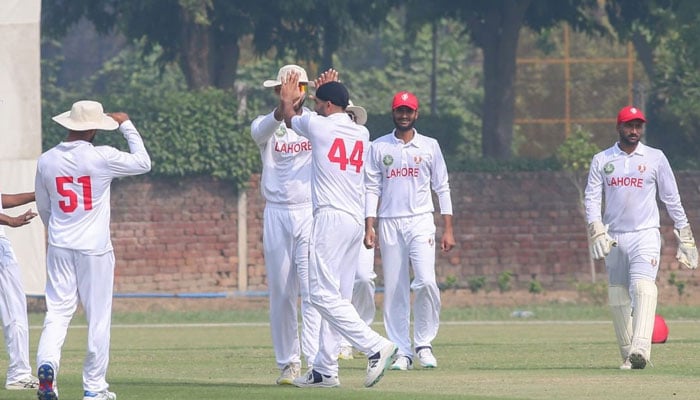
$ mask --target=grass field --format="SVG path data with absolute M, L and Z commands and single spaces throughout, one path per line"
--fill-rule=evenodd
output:
M 510 309 L 484 308 L 443 310 L 443 324 L 433 346 L 440 367 L 434 370 L 389 371 L 376 387 L 367 389 L 362 386 L 366 361 L 361 358 L 340 362 L 341 387 L 332 389 L 302 389 L 276 386 L 274 382 L 278 374 L 274 362 L 269 329 L 265 311 L 129 313 L 114 314 L 111 358 L 108 380 L 120 399 L 266 399 L 305 400 L 335 398 L 340 399 L 565 399 L 700 399 L 700 311 L 693 307 L 661 308 L 671 331 L 668 343 L 653 346 L 653 368 L 635 371 L 619 371 L 620 362 L 612 328 L 605 307 L 552 305 L 534 307 L 535 317 L 528 319 L 510 318 Z M 82 399 L 81 371 L 85 348 L 86 329 L 82 317 L 76 316 L 64 347 L 59 387 L 60 399 Z M 33 364 L 42 316 L 31 314 L 31 351 Z M 1 389 L 0 399 L 35 399 L 33 391 L 8 391 Z M 0 355 L 0 373 L 3 378 L 8 356 L 3 351 Z M 383 332 L 382 324 L 374 324 L 375 329 Z

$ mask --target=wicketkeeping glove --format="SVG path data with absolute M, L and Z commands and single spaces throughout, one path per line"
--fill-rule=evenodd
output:
M 596 221 L 589 224 L 588 227 L 590 250 L 591 255 L 595 260 L 599 260 L 605 258 L 611 250 L 612 247 L 617 246 L 617 242 L 607 233 L 608 226 L 604 226 L 601 221 Z
M 674 233 L 678 241 L 678 248 L 676 258 L 678 261 L 690 269 L 696 269 L 698 266 L 698 252 L 690 225 L 680 229 L 674 229 Z

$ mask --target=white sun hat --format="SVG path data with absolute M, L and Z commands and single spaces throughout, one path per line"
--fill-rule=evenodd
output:
M 306 83 L 313 88 L 314 84 L 312 81 L 309 81 L 306 71 L 301 67 L 293 64 L 289 64 L 282 67 L 279 71 L 275 80 L 266 80 L 262 83 L 264 87 L 273 87 L 278 86 L 282 84 L 282 80 L 288 73 L 293 71 L 299 73 L 299 83 Z
M 55 116 L 52 119 L 59 124 L 72 131 L 84 131 L 96 129 L 103 130 L 114 130 L 119 127 L 119 123 L 104 113 L 103 107 L 100 102 L 85 100 L 73 103 L 71 110 Z
M 360 125 L 364 125 L 367 120 L 367 113 L 364 108 L 360 106 L 354 105 L 352 101 L 349 101 L 346 108 L 346 112 L 355 114 L 355 122 Z

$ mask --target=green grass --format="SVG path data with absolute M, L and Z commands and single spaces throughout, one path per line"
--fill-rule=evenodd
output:
M 653 346 L 653 368 L 637 371 L 619 371 L 620 361 L 612 327 L 605 307 L 562 305 L 546 305 L 522 308 L 535 312 L 535 318 L 519 319 L 510 317 L 511 308 L 472 308 L 443 310 L 443 324 L 433 345 L 440 367 L 434 370 L 390 371 L 376 387 L 367 389 L 362 386 L 366 361 L 361 359 L 340 362 L 340 378 L 342 387 L 334 389 L 301 389 L 273 385 L 278 373 L 275 367 L 266 311 L 262 310 L 246 311 L 127 313 L 115 314 L 112 332 L 112 348 L 108 380 L 120 399 L 266 399 L 309 400 L 336 397 L 340 399 L 555 399 L 695 399 L 700 381 L 700 319 L 697 311 L 689 307 L 661 308 L 670 328 L 669 343 Z M 59 383 L 61 399 L 81 399 L 81 371 L 85 348 L 86 331 L 82 317 L 77 316 L 69 332 L 64 349 Z M 31 342 L 32 364 L 40 331 L 41 315 L 32 314 Z M 0 390 L 0 399 L 34 399 L 35 393 Z M 7 361 L 6 353 L 0 353 L 0 371 L 4 371 Z M 383 332 L 382 324 L 374 324 L 375 329 Z

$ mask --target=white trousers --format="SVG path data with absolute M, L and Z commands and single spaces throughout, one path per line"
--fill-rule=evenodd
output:
M 378 218 L 378 232 L 385 288 L 383 316 L 388 338 L 399 346 L 398 355 L 413 357 L 413 351 L 415 347 L 430 346 L 438 332 L 441 302 L 435 274 L 435 227 L 433 214 L 427 213 L 410 217 L 398 218 Z M 413 336 L 414 346 L 411 346 L 410 327 L 411 303 L 411 289 L 414 293 L 413 316 L 414 321 Z M 414 279 L 410 282 L 409 265 L 413 268 Z
M 321 317 L 317 310 L 310 304 L 308 280 L 309 242 L 313 217 L 311 204 L 296 206 L 282 206 L 269 203 L 265 206 L 264 217 L 263 243 L 267 282 L 269 293 L 269 305 L 271 333 L 277 366 L 282 369 L 289 363 L 301 364 L 300 355 L 303 350 L 308 365 L 313 365 L 318 348 Z M 299 337 L 297 304 L 300 293 L 301 297 L 302 327 L 301 332 L 301 347 Z
M 321 209 L 314 217 L 310 247 L 309 277 L 311 302 L 319 311 L 323 318 L 321 326 L 319 351 L 313 368 L 318 372 L 325 375 L 338 375 L 338 356 L 341 336 L 346 338 L 350 344 L 363 353 L 372 355 L 391 342 L 370 328 L 362 319 L 350 301 L 352 293 L 358 256 L 363 234 L 363 226 L 360 220 L 344 212 L 331 209 Z
M 46 300 L 47 310 L 37 352 L 37 367 L 46 364 L 53 366 L 56 381 L 60 370 L 61 349 L 65 341 L 69 324 L 80 302 L 84 310 L 88 326 L 87 351 L 83 366 L 83 390 L 99 392 L 109 389 L 106 377 L 109 360 L 112 305 L 115 260 L 113 251 L 100 255 L 87 255 L 78 251 L 56 247 L 49 245 L 47 251 L 47 269 Z
M 12 383 L 30 377 L 32 372 L 29 360 L 29 352 L 28 323 L 26 297 L 23 288 L 20 269 L 10 242 L 6 237 L 0 237 L 0 316 L 2 320 L 5 343 L 8 356 L 8 367 L 6 375 L 6 383 Z
M 360 248 L 356 272 L 352 291 L 351 302 L 362 319 L 366 324 L 371 325 L 375 317 L 376 312 L 375 293 L 376 286 L 375 285 L 376 274 L 374 270 L 375 249 L 368 249 L 362 244 Z M 341 338 L 341 346 L 351 346 L 347 339 Z

